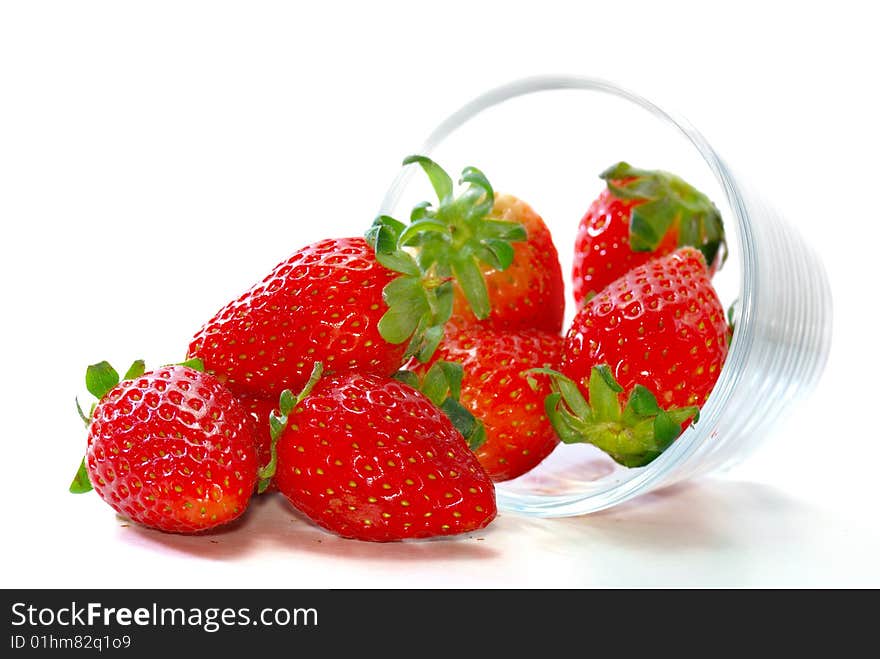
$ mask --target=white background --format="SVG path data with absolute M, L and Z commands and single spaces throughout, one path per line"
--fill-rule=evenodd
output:
M 414 3 L 30 2 L 0 4 L 0 284 L 2 288 L 3 534 L 0 585 L 5 587 L 270 586 L 296 587 L 579 586 L 880 586 L 877 498 L 878 440 L 874 380 L 878 371 L 875 262 L 878 240 L 878 181 L 877 18 L 867 2 L 804 3 L 606 2 Z M 320 237 L 358 233 L 371 220 L 401 160 L 447 114 L 489 86 L 538 72 L 594 75 L 624 84 L 682 113 L 775 202 L 823 254 L 834 290 L 835 338 L 827 373 L 812 399 L 744 465 L 725 477 L 676 487 L 601 514 L 546 522 L 503 514 L 486 532 L 465 539 L 379 546 L 337 539 L 308 525 L 275 497 L 259 501 L 235 529 L 210 537 L 168 536 L 124 525 L 95 495 L 75 497 L 65 491 L 85 447 L 85 433 L 73 409 L 86 364 L 106 358 L 121 365 L 141 356 L 153 364 L 180 359 L 192 332 L 230 297 L 250 285 L 291 251 Z

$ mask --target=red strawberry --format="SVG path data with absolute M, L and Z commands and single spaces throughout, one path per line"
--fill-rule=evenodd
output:
M 497 514 L 493 484 L 448 418 L 420 392 L 394 379 L 364 374 L 342 374 L 325 378 L 295 401 L 281 401 L 281 411 L 288 415 L 278 426 L 276 485 L 292 504 L 319 525 L 344 537 L 373 541 L 389 541 L 464 533 L 485 527 Z
M 460 287 L 456 287 L 452 324 L 461 327 L 478 323 L 484 327 L 504 330 L 537 329 L 558 334 L 562 330 L 565 301 L 564 286 L 558 255 L 549 230 L 540 216 L 526 203 L 509 194 L 496 197 L 491 217 L 520 224 L 526 228 L 529 240 L 515 244 L 512 264 L 505 270 L 497 270 L 488 265 L 482 267 L 488 290 L 491 311 L 487 319 L 479 322 L 470 308 Z
M 388 344 L 380 335 L 378 323 L 388 308 L 382 298 L 382 291 L 397 275 L 377 262 L 372 248 L 361 237 L 321 241 L 303 248 L 281 263 L 261 282 L 219 311 L 194 337 L 189 348 L 189 356 L 202 359 L 207 369 L 237 393 L 276 398 L 286 388 L 298 389 L 307 381 L 314 362 L 321 361 L 329 371 L 356 371 L 389 375 L 397 370 L 403 362 L 405 346 Z
M 243 513 L 253 492 L 257 478 L 257 463 L 250 420 L 231 392 L 214 377 L 183 365 L 167 366 L 144 374 L 142 362 L 137 362 L 122 382 L 109 364 L 103 362 L 88 368 L 87 387 L 99 399 L 88 419 L 88 448 L 84 463 L 87 474 L 81 470 L 70 490 L 80 492 L 93 486 L 99 496 L 119 513 L 141 524 L 164 531 L 186 533 L 201 531 L 232 521 Z
M 477 458 L 494 481 L 503 481 L 520 476 L 533 468 L 552 452 L 559 440 L 544 412 L 543 401 L 548 392 L 530 388 L 523 372 L 536 367 L 559 368 L 563 339 L 554 333 L 531 330 L 507 332 L 471 327 L 448 335 L 435 355 L 436 359 L 460 363 L 464 371 L 459 401 L 485 426 L 486 440 L 476 451 Z
M 578 308 L 588 299 L 623 274 L 655 257 L 670 253 L 678 247 L 689 245 L 700 249 L 711 266 L 716 268 L 725 254 L 725 242 L 722 222 L 718 210 L 707 197 L 679 178 L 667 172 L 639 170 L 621 161 L 600 175 L 607 183 L 607 187 L 592 204 L 580 222 L 576 239 L 573 267 L 573 294 Z
M 352 372 L 389 375 L 397 371 L 406 358 L 415 355 L 425 362 L 439 343 L 452 310 L 453 282 L 458 279 L 480 318 L 488 315 L 487 293 L 478 264 L 485 261 L 502 270 L 509 265 L 514 251 L 509 242 L 526 238 L 522 225 L 487 217 L 495 199 L 490 184 L 478 170 L 467 168 L 461 180 L 471 186 L 456 198 L 448 175 L 429 159 L 414 157 L 425 169 L 444 193 L 436 215 L 423 203 L 414 210 L 410 227 L 384 215 L 375 221 L 366 240 L 358 238 L 327 240 L 305 247 L 277 266 L 265 279 L 219 311 L 191 340 L 189 356 L 202 359 L 209 370 L 237 393 L 276 398 L 282 390 L 302 388 L 316 362 L 324 363 L 328 374 Z
M 695 249 L 686 247 L 637 267 L 605 288 L 576 315 L 564 345 L 562 372 L 569 380 L 554 378 L 558 391 L 547 406 L 556 410 L 550 415 L 563 442 L 588 441 L 607 451 L 617 461 L 628 466 L 640 466 L 653 460 L 681 433 L 683 423 L 696 416 L 714 386 L 727 354 L 728 330 L 724 311 L 712 286 L 703 255 Z

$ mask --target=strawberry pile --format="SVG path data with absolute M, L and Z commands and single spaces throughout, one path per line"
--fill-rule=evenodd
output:
M 96 400 L 87 414 L 79 409 L 88 431 L 87 451 L 70 491 L 94 491 L 123 517 L 166 532 L 194 533 L 229 523 L 243 514 L 252 496 L 276 490 L 313 523 L 343 537 L 379 542 L 468 533 L 485 527 L 497 516 L 494 483 L 526 475 L 562 443 L 591 443 L 626 468 L 644 466 L 661 454 L 698 417 L 724 362 L 731 333 L 710 279 L 726 255 L 721 215 L 704 195 L 669 172 L 639 170 L 621 162 L 601 174 L 607 185 L 579 223 L 572 284 L 579 311 L 563 336 L 564 286 L 558 255 L 547 225 L 528 204 L 510 195 L 497 195 L 483 173 L 471 166 L 462 171 L 459 194 L 449 174 L 425 156 L 412 156 L 403 162 L 423 168 L 438 198 L 415 206 L 406 222 L 380 215 L 361 237 L 330 238 L 299 249 L 256 284 L 221 308 L 190 340 L 186 361 L 149 371 L 137 360 L 122 377 L 105 361 L 87 368 L 86 387 Z

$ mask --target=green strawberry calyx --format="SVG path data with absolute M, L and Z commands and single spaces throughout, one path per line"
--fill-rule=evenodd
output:
M 398 371 L 393 377 L 423 394 L 446 415 L 465 440 L 472 451 L 479 449 L 487 440 L 484 424 L 459 402 L 464 372 L 462 365 L 458 363 L 439 360 L 431 366 L 421 379 L 416 372 L 408 370 Z
M 397 344 L 409 341 L 406 354 L 427 363 L 442 339 L 444 326 L 453 313 L 453 283 L 457 282 L 477 319 L 486 319 L 491 311 L 488 292 L 480 265 L 484 264 L 497 270 L 507 270 L 515 257 L 511 243 L 527 240 L 527 232 L 523 225 L 491 217 L 495 196 L 492 186 L 481 171 L 473 167 L 465 167 L 458 184 L 468 186 L 456 197 L 452 179 L 439 165 L 425 156 L 413 155 L 404 159 L 403 165 L 418 164 L 425 171 L 438 198 L 436 208 L 429 202 L 419 203 L 411 212 L 409 225 L 386 215 L 379 216 L 366 234 L 367 241 L 374 248 L 378 262 L 401 275 L 386 286 L 382 294 L 389 308 L 379 323 L 380 334 L 388 343 Z
M 278 411 L 274 410 L 269 415 L 270 435 L 271 440 L 270 447 L 270 459 L 268 463 L 259 469 L 257 491 L 261 494 L 266 491 L 277 469 L 277 442 L 289 425 L 290 418 L 297 408 L 311 393 L 323 374 L 323 366 L 322 362 L 315 362 L 309 379 L 298 394 L 294 395 L 290 389 L 283 390 L 280 395 Z
M 83 410 L 78 399 L 75 399 L 76 410 L 86 427 L 90 425 L 94 411 L 98 403 L 115 387 L 122 381 L 134 379 L 143 375 L 146 371 L 145 360 L 139 359 L 134 361 L 121 378 L 115 368 L 108 361 L 102 361 L 87 367 L 85 378 L 86 389 L 96 399 L 91 405 L 87 415 Z M 69 492 L 77 494 L 90 492 L 93 488 L 88 476 L 86 464 L 84 456 L 69 488 Z M 204 365 L 201 359 L 191 359 L 178 364 L 204 373 Z
M 91 422 L 92 416 L 98 402 L 120 383 L 120 376 L 110 363 L 105 360 L 87 367 L 85 378 L 86 389 L 96 400 L 91 404 L 88 414 L 84 413 L 78 399 L 75 400 L 77 412 L 87 428 Z M 93 488 L 89 479 L 84 456 L 69 488 L 69 492 L 77 494 L 90 492 Z M 135 360 L 123 376 L 124 380 L 140 377 L 145 371 L 145 360 Z
M 545 398 L 545 411 L 562 443 L 590 443 L 602 450 L 618 463 L 627 467 L 642 467 L 653 461 L 681 435 L 683 423 L 689 419 L 696 423 L 699 417 L 699 408 L 695 406 L 664 409 L 660 407 L 655 396 L 644 386 L 636 384 L 629 393 L 625 406 L 621 406 L 620 396 L 625 391 L 615 379 L 607 365 L 599 365 L 592 369 L 588 384 L 589 404 L 576 383 L 561 373 L 547 368 L 530 369 L 526 374 L 533 389 L 539 385 L 533 376 L 540 374 L 549 376 L 553 392 Z
M 727 257 L 726 242 L 721 214 L 710 199 L 679 177 L 665 171 L 637 169 L 625 162 L 619 162 L 600 174 L 612 194 L 619 199 L 641 202 L 632 209 L 630 217 L 630 246 L 633 251 L 650 252 L 656 250 L 669 231 L 677 231 L 677 247 L 692 246 L 702 251 L 708 265 L 712 266 L 720 256 L 719 266 Z

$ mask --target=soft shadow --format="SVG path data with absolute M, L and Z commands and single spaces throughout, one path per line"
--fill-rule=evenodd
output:
M 193 535 L 167 534 L 132 523 L 126 524 L 120 529 L 125 540 L 137 544 L 157 544 L 168 550 L 211 560 L 226 561 L 258 553 L 308 552 L 327 556 L 397 562 L 409 561 L 482 560 L 496 558 L 500 554 L 485 541 L 491 532 L 491 527 L 480 532 L 451 537 L 388 543 L 375 543 L 340 538 L 320 528 L 298 512 L 278 493 L 255 496 L 244 515 L 234 522 L 211 532 Z
M 651 547 L 657 550 L 700 550 L 727 549 L 746 534 L 761 533 L 770 537 L 796 538 L 805 523 L 815 518 L 816 512 L 776 489 L 766 485 L 749 482 L 708 479 L 691 483 L 675 485 L 642 496 L 607 510 L 581 516 L 558 519 L 549 527 L 545 521 L 517 515 L 506 525 L 515 532 L 517 528 L 527 529 L 532 533 L 542 533 L 560 546 L 566 546 L 566 542 L 602 541 L 624 547 L 642 548 Z
M 526 538 L 532 552 L 555 555 L 556 573 L 567 573 L 570 583 L 587 583 L 593 586 L 625 587 L 685 587 L 798 586 L 861 583 L 867 578 L 834 560 L 843 545 L 854 560 L 870 564 L 870 551 L 855 551 L 844 541 L 850 530 L 845 522 L 769 486 L 749 482 L 707 479 L 696 483 L 671 487 L 636 499 L 606 511 L 578 517 L 542 520 L 507 514 L 503 527 L 507 543 Z

